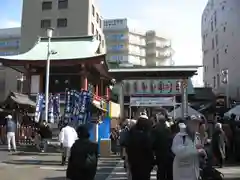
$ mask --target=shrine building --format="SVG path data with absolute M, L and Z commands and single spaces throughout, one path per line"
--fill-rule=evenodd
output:
M 105 63 L 105 53 L 99 53 L 100 43 L 94 36 L 88 36 L 86 37 L 55 37 L 51 38 L 50 48 L 51 52 L 50 59 L 50 74 L 49 93 L 59 93 L 64 94 L 66 88 L 70 89 L 79 90 L 83 89 L 88 91 L 90 88 L 97 100 L 101 99 L 105 101 L 109 100 L 109 85 L 111 78 L 107 71 Z M 46 62 L 48 54 L 48 38 L 44 38 L 40 37 L 32 49 L 23 54 L 8 56 L 1 56 L 0 61 L 4 66 L 12 68 L 19 72 L 23 73 L 25 80 L 23 84 L 22 93 L 30 95 L 35 95 L 38 93 L 45 93 L 46 66 Z
M 109 69 L 109 74 L 116 79 L 117 83 L 113 92 L 118 94 L 118 99 L 120 106 L 122 119 L 127 118 L 133 118 L 138 116 L 138 110 L 142 109 L 138 107 L 143 107 L 143 109 L 149 108 L 158 108 L 162 106 L 174 106 L 177 104 L 176 97 L 180 97 L 180 103 L 177 103 L 182 106 L 183 111 L 182 116 L 187 116 L 188 106 L 188 95 L 194 93 L 193 85 L 190 78 L 194 75 L 196 75 L 197 71 L 200 66 L 165 66 L 157 67 L 131 66 L 133 67 L 115 68 Z

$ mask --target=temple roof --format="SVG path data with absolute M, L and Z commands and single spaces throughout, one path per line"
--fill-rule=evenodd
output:
M 104 54 L 98 54 L 97 52 L 100 46 L 100 41 L 99 41 L 93 36 L 86 36 L 84 37 L 55 37 L 51 38 L 50 49 L 52 53 L 51 56 L 51 60 L 76 60 L 90 58 L 100 56 Z M 48 38 L 46 38 L 40 37 L 32 49 L 25 53 L 16 55 L 6 56 L 0 56 L 0 61 L 4 63 L 4 61 L 18 60 L 19 61 L 44 61 L 47 59 L 48 47 Z
M 202 67 L 200 66 L 152 66 L 131 66 L 133 67 L 128 67 L 110 68 L 108 71 L 112 77 L 113 77 L 118 81 L 129 79 L 149 79 L 158 77 L 159 79 L 170 78 L 184 78 L 191 77 L 196 74 L 199 67 Z

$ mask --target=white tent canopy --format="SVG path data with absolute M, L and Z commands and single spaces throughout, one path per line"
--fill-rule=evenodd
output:
M 229 112 L 227 112 L 223 115 L 229 117 L 232 115 L 230 114 L 235 114 L 236 116 L 240 116 L 240 105 L 238 105 L 236 106 L 228 111 Z
M 181 118 L 182 116 L 182 108 L 180 105 L 179 107 L 175 109 L 175 113 L 174 110 L 169 113 L 170 116 L 177 118 Z M 203 116 L 204 118 L 204 115 L 199 112 L 198 111 L 194 109 L 189 106 L 188 107 L 188 116 L 193 116 L 191 115 L 199 116 Z

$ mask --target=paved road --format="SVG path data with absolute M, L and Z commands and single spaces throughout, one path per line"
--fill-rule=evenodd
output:
M 0 170 L 1 180 L 11 180 L 15 179 L 22 180 L 65 180 L 65 176 L 66 166 L 60 166 L 60 160 L 61 158 L 59 153 L 44 154 L 44 153 L 37 154 L 37 153 L 23 153 L 19 154 L 9 154 L 1 164 L 0 162 Z M 105 180 L 111 173 L 115 167 L 121 160 L 118 158 L 113 157 L 111 158 L 100 158 L 99 160 L 98 171 L 96 176 L 96 180 Z
M 240 180 L 240 166 L 233 166 L 231 167 L 225 167 L 221 169 L 217 169 L 224 174 L 224 180 Z M 127 180 L 127 175 L 125 169 L 123 168 L 123 164 L 121 161 L 114 169 L 112 172 L 110 176 L 108 176 L 107 180 L 117 180 L 115 179 L 122 180 Z M 156 171 L 152 171 L 151 176 L 151 180 L 156 180 Z

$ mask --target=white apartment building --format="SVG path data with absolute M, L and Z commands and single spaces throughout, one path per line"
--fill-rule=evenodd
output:
M 125 19 L 110 19 L 104 20 L 104 27 L 103 31 L 105 35 L 106 40 L 107 52 L 107 59 L 110 64 L 130 65 L 134 64 L 135 65 L 144 65 L 142 66 L 148 65 L 152 66 L 165 65 L 169 64 L 172 56 L 172 50 L 170 40 L 164 38 L 157 35 L 155 31 L 151 31 L 143 32 L 134 30 L 128 25 L 128 21 L 125 17 Z
M 46 36 L 46 28 L 54 28 L 54 36 L 79 36 L 96 35 L 97 39 L 101 41 L 102 46 L 102 50 L 104 50 L 105 46 L 104 36 L 102 31 L 103 25 L 103 20 L 100 12 L 97 6 L 94 2 L 94 0 L 36 0 L 24 0 L 23 3 L 21 30 L 22 34 L 21 39 L 21 46 L 20 48 L 21 52 L 25 52 L 29 50 L 34 44 L 39 36 Z
M 240 60 L 240 53 L 239 49 L 240 45 L 240 10 L 239 12 L 240 0 L 209 0 L 203 12 L 202 17 L 202 41 L 203 61 L 204 71 L 203 78 L 205 86 L 209 86 L 213 88 L 216 92 L 224 93 L 226 89 L 227 85 L 222 83 L 222 78 L 221 71 L 224 69 L 228 69 L 228 79 L 229 93 L 231 97 L 236 98 L 240 98 L 240 84 L 239 80 L 240 76 Z
M 19 28 L 9 28 L 5 29 L 0 29 L 0 56 L 2 56 L 18 54 L 19 50 L 20 40 L 21 33 L 21 29 Z M 21 76 L 21 74 L 10 68 L 5 67 L 0 65 L 0 101 L 3 101 L 9 93 L 11 91 L 17 91 L 17 81 Z

